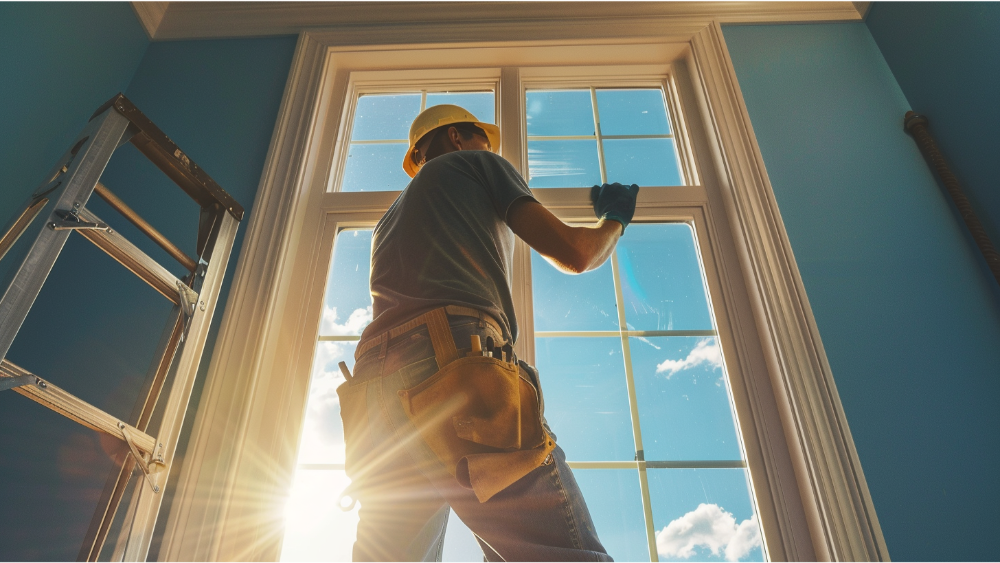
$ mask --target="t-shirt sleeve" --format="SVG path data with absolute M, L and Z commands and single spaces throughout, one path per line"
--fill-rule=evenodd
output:
M 483 183 L 489 194 L 498 215 L 506 222 L 508 210 L 514 201 L 523 197 L 527 197 L 536 201 L 522 176 L 518 172 L 505 158 L 490 152 L 482 151 L 478 154 L 483 175 Z

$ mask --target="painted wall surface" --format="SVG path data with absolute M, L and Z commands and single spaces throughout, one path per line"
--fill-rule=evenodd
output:
M 122 89 L 133 102 L 247 210 L 229 267 L 206 350 L 211 351 L 272 133 L 296 41 L 293 36 L 265 39 L 140 43 L 132 55 L 135 62 L 122 81 L 103 85 L 107 91 L 73 111 L 66 136 L 30 175 L 34 185 L 59 156 L 100 103 Z M 66 246 L 8 356 L 74 394 L 122 418 L 130 417 L 172 304 L 88 242 L 74 234 Z M 119 441 L 101 436 L 10 392 L 0 394 L 0 487 L 0 515 L 7 524 L 0 548 L 0 560 L 74 560 L 110 471 L 125 453 Z M 188 254 L 194 255 L 199 207 L 129 144 L 116 152 L 101 181 Z M 86 206 L 177 275 L 185 273 L 174 261 L 95 196 Z M 62 67 L 43 59 L 32 72 L 38 75 L 54 74 Z M 129 23 L 143 33 L 129 7 L 123 4 Z M 23 22 L 37 33 L 48 21 Z M 62 43 L 61 51 L 73 51 L 74 43 Z M 12 213 L 12 205 L 5 205 L 3 213 Z M 202 361 L 202 377 L 208 360 Z
M 1000 150 L 1000 113 L 996 106 L 1000 89 L 1000 2 L 878 2 L 873 4 L 865 22 L 913 110 L 929 117 L 931 132 L 966 191 L 994 244 L 1000 246 L 1000 185 L 996 180 L 995 159 Z
M 65 3 L 1 2 L 0 8 L 0 116 L 0 224 L 6 223 L 8 216 L 39 183 L 61 154 L 66 150 L 97 107 L 116 93 L 125 90 L 149 42 L 128 3 Z
M 996 507 L 1000 500 L 995 468 L 1000 458 L 997 446 L 1000 348 L 1000 303 L 940 190 L 911 138 L 902 129 L 902 117 L 910 107 L 864 23 L 840 24 L 724 27 L 724 33 L 772 185 L 832 369 L 891 557 L 896 560 L 997 560 L 1000 552 L 992 537 L 1000 522 Z

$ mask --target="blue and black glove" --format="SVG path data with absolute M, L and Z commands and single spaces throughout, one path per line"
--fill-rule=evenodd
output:
M 621 223 L 623 232 L 631 220 L 634 214 L 639 186 L 634 184 L 627 186 L 617 183 L 594 185 L 591 192 L 591 198 L 597 218 L 617 221 Z

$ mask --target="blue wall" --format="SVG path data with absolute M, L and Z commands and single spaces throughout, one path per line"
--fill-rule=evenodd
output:
M 962 184 L 994 244 L 1000 246 L 1000 184 L 996 179 L 995 161 L 1000 151 L 1000 112 L 997 107 L 1000 90 L 1000 2 L 878 2 L 873 4 L 865 22 L 913 110 L 928 116 L 932 133 Z
M 724 27 L 724 33 L 773 188 L 821 334 L 891 556 L 894 560 L 997 560 L 1000 550 L 991 538 L 998 527 L 997 445 L 1000 350 L 1000 304 L 960 226 L 913 142 L 903 131 L 902 118 L 909 105 L 864 23 L 844 24 Z
M 9 216 L 71 142 L 98 105 L 121 90 L 247 210 L 219 302 L 224 303 L 262 169 L 295 45 L 295 37 L 261 39 L 148 43 L 128 4 L 103 4 L 0 4 L 0 58 L 5 76 L 0 86 L 4 124 L 0 168 L 6 177 L 20 179 L 0 191 L 0 216 Z M 8 357 L 78 396 L 124 419 L 130 415 L 171 305 L 166 300 L 81 237 L 71 236 Z M 104 438 L 11 392 L 0 394 L 0 517 L 6 524 L 0 547 L 0 560 L 74 560 L 111 467 L 125 454 L 117 440 Z M 101 180 L 173 241 L 193 255 L 199 208 L 128 144 L 115 154 Z M 180 274 L 173 261 L 95 197 L 87 206 L 159 261 Z M 207 349 L 211 350 L 222 312 L 219 306 Z M 30 117 L 42 123 L 37 132 Z M 76 68 L 89 63 L 90 73 Z
M 128 3 L 67 3 L 1 2 L 0 7 L 0 154 L 0 209 L 3 213 L 0 224 L 6 223 L 8 214 L 27 197 L 66 150 L 97 107 L 116 93 L 125 90 L 149 42 Z

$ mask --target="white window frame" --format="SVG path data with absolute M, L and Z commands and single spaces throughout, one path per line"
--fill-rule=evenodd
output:
M 346 145 L 344 101 L 352 90 L 351 73 L 411 69 L 418 81 L 427 67 L 451 67 L 460 79 L 485 67 L 500 76 L 498 121 L 503 135 L 503 155 L 524 173 L 523 84 L 557 66 L 588 79 L 587 65 L 614 66 L 625 81 L 637 67 L 659 66 L 676 81 L 669 84 L 673 130 L 688 132 L 693 151 L 682 150 L 682 166 L 691 186 L 641 192 L 637 218 L 670 218 L 704 222 L 698 240 L 704 259 L 711 295 L 716 299 L 718 324 L 769 558 L 773 560 L 888 560 L 888 554 L 834 382 L 750 124 L 718 22 L 691 19 L 644 21 L 612 36 L 601 22 L 533 26 L 511 23 L 474 27 L 429 23 L 392 27 L 392 45 L 385 45 L 385 30 L 360 28 L 301 33 L 265 170 L 173 499 L 170 506 L 159 560 L 274 560 L 279 557 L 284 506 L 294 468 L 333 237 L 339 228 L 373 225 L 398 192 L 330 193 L 334 164 Z M 564 220 L 592 220 L 583 190 L 563 189 L 539 192 L 539 200 Z M 515 304 L 524 312 L 531 281 L 521 274 L 514 279 Z M 515 271 L 526 272 L 531 257 L 522 242 L 516 247 Z M 520 344 L 533 344 L 529 332 Z

